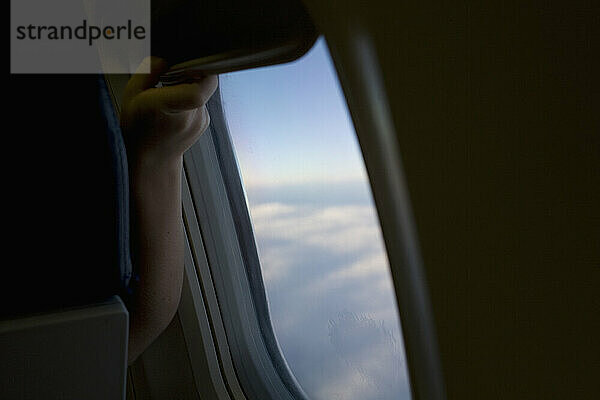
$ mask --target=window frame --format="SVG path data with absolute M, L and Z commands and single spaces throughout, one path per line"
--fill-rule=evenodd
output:
M 221 103 L 220 91 L 216 91 L 207 105 L 211 119 L 210 126 L 194 146 L 189 149 L 184 156 L 184 188 L 182 198 L 184 205 L 184 221 L 189 244 L 186 259 L 186 271 L 192 272 L 192 260 L 205 298 L 209 306 L 213 330 L 213 341 L 220 353 L 219 362 L 232 399 L 309 400 L 286 363 L 276 339 L 271 322 L 266 295 L 244 189 Z M 189 285 L 192 292 L 195 285 Z
M 373 38 L 363 29 L 341 33 L 328 32 L 334 46 L 328 46 L 352 118 L 367 172 L 381 227 L 393 280 L 401 323 L 412 398 L 419 399 L 446 399 L 446 390 L 441 365 L 436 332 L 418 239 L 416 224 L 414 220 L 392 113 L 389 107 L 385 84 Z
M 257 339 L 248 349 L 241 351 L 238 340 L 237 350 L 229 341 L 221 314 L 228 311 L 221 309 L 229 296 L 214 284 L 212 271 L 220 268 L 218 260 L 219 246 L 215 245 L 214 237 L 224 231 L 233 247 L 238 268 L 245 262 L 257 266 L 258 258 L 253 238 L 251 251 L 240 251 L 239 235 L 252 233 L 244 192 L 220 102 L 220 92 L 217 110 L 211 102 L 208 106 L 212 121 L 206 132 L 184 157 L 182 200 L 186 244 L 184 279 L 179 312 L 199 395 L 222 400 L 288 399 L 307 400 L 282 356 L 277 341 L 264 340 L 259 321 L 268 321 L 271 333 L 265 336 L 274 335 L 268 318 L 254 318 L 250 337 Z M 401 321 L 412 397 L 424 399 L 445 399 L 445 391 L 432 315 L 415 228 L 394 129 L 375 50 L 365 33 L 337 40 L 333 48 L 327 43 L 352 119 L 368 174 L 392 274 Z M 121 96 L 130 75 L 113 75 L 106 77 L 118 112 Z M 255 365 L 239 379 L 240 369 L 234 365 L 235 352 L 264 361 L 260 371 Z M 211 210 L 221 217 L 211 223 L 203 192 L 208 182 L 215 182 L 205 193 L 212 193 L 216 187 L 222 196 L 221 201 L 213 199 Z M 215 161 L 216 149 L 222 151 L 228 146 L 231 154 L 224 174 L 222 162 Z M 255 304 L 250 290 L 261 286 L 247 281 L 243 291 L 246 306 Z M 244 209 L 232 208 L 230 198 L 235 193 L 243 198 Z M 259 386 L 247 386 L 248 376 L 258 377 Z M 251 280 L 256 275 L 247 276 L 244 269 L 237 277 Z M 211 179 L 203 182 L 196 168 L 201 165 L 204 177 Z M 228 196 L 226 187 L 234 187 Z M 236 217 L 240 227 L 236 229 Z
M 401 324 L 412 398 L 429 399 L 446 399 L 446 392 L 442 372 L 436 332 L 417 234 L 404 174 L 401 155 L 380 69 L 376 50 L 369 35 L 363 31 L 357 31 L 351 36 L 333 38 L 334 46 L 326 41 L 352 120 L 368 175 L 392 276 Z M 230 178 L 240 179 L 240 173 L 236 162 L 235 167 L 228 167 Z M 255 261 L 249 256 L 250 266 L 256 266 Z M 230 148 L 232 139 L 224 135 Z M 222 125 L 227 133 L 226 123 L 223 117 Z M 249 228 L 242 228 L 242 232 L 251 230 L 251 223 Z M 282 357 L 281 353 L 274 352 L 275 356 Z M 240 193 L 245 194 L 242 186 Z

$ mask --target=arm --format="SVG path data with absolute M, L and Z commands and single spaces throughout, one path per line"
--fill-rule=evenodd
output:
M 210 76 L 193 83 L 161 88 L 154 87 L 167 66 L 161 59 L 153 58 L 144 61 L 151 62 L 150 74 L 134 74 L 125 89 L 121 122 L 129 160 L 132 207 L 132 233 L 134 266 L 140 278 L 129 305 L 130 315 L 129 353 L 128 360 L 130 364 L 144 351 L 169 324 L 178 307 L 183 277 L 183 235 L 181 203 L 181 182 L 183 153 L 196 141 L 209 124 L 209 117 L 205 105 L 217 86 L 217 77 Z

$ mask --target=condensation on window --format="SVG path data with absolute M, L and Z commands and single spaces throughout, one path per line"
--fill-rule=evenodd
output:
M 386 253 L 362 158 L 352 123 L 324 40 L 319 39 L 311 51 L 295 63 L 227 74 L 220 77 L 220 87 L 226 117 L 245 187 L 274 330 L 285 359 L 303 390 L 314 400 L 355 400 L 410 399 L 410 393 L 401 330 Z

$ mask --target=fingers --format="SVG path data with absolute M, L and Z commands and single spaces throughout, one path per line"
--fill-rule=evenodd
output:
M 216 76 L 207 76 L 196 82 L 158 88 L 149 89 L 139 95 L 145 98 L 142 102 L 151 102 L 161 110 L 167 112 L 176 113 L 195 109 L 201 107 L 206 104 L 217 88 L 218 80 Z
M 166 61 L 158 57 L 146 57 L 142 62 L 135 73 L 131 77 L 124 91 L 124 101 L 126 102 L 145 90 L 152 88 L 157 84 L 162 73 L 164 73 L 168 68 Z M 139 71 L 148 71 L 149 69 L 150 73 L 142 73 Z
M 159 81 L 160 77 L 168 68 L 166 61 L 157 57 L 147 57 L 141 63 L 137 71 L 150 71 L 150 73 L 141 73 L 137 72 L 133 74 L 128 83 L 124 93 L 124 104 L 131 102 L 135 98 L 136 108 L 140 107 L 147 110 L 158 110 L 169 113 L 176 113 L 196 109 L 205 105 L 215 91 L 218 85 L 218 80 L 216 76 L 205 76 L 195 82 L 156 88 L 155 86 Z

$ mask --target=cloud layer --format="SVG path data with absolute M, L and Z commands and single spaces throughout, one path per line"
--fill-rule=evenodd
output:
M 303 388 L 312 399 L 363 400 L 410 399 L 402 339 L 388 263 L 376 215 L 372 204 L 303 205 L 279 202 L 263 202 L 250 208 L 275 332 L 286 359 Z

